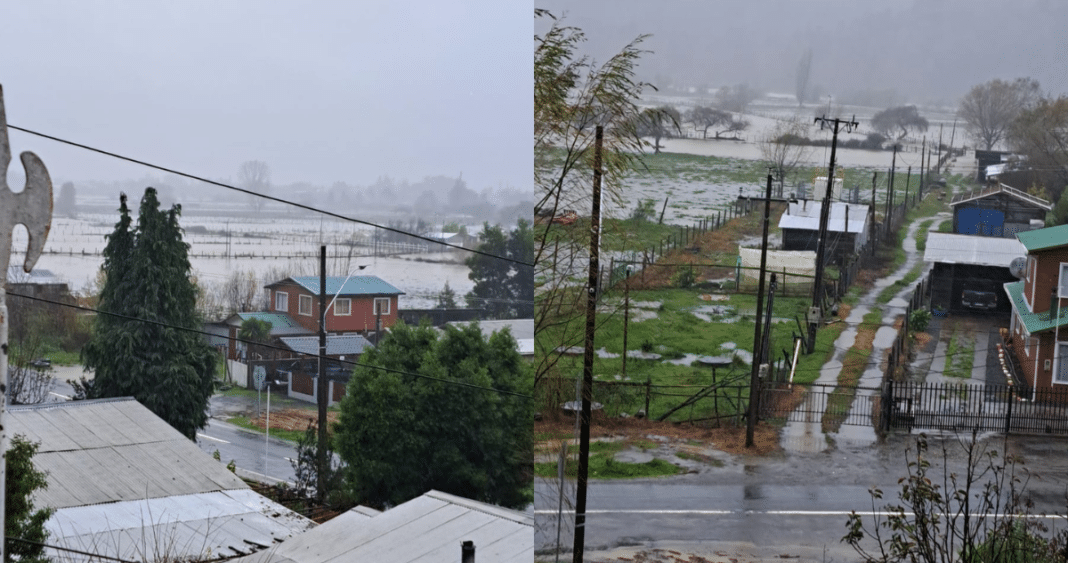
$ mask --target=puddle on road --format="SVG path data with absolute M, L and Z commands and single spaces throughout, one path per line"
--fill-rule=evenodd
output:
M 897 330 L 890 326 L 884 326 L 879 327 L 873 339 L 872 347 L 875 349 L 881 349 L 888 348 L 892 346 L 897 336 Z

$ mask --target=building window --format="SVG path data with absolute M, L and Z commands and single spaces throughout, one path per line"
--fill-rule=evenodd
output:
M 374 315 L 386 315 L 390 314 L 390 298 L 375 298 L 374 303 Z
M 299 314 L 301 315 L 312 316 L 312 297 L 308 295 L 299 295 Z
M 347 316 L 351 315 L 351 298 L 340 298 L 335 301 L 334 308 L 334 316 Z
M 288 312 L 288 294 L 285 292 L 275 291 L 275 310 L 282 312 Z
M 1058 342 L 1057 353 L 1058 357 L 1057 362 L 1057 368 L 1054 374 L 1054 383 L 1068 384 L 1068 342 Z
M 1060 263 L 1060 271 L 1058 283 L 1058 297 L 1063 298 L 1068 297 L 1068 263 Z

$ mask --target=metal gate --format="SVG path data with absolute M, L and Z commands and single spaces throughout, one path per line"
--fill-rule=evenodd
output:
M 777 422 L 818 422 L 835 427 L 841 424 L 870 426 L 879 424 L 877 418 L 881 413 L 879 407 L 883 390 L 877 387 L 863 387 L 816 384 L 782 384 L 768 386 L 762 390 L 760 407 L 761 419 Z
M 1011 385 L 955 383 L 905 383 L 892 381 L 885 384 L 883 397 L 884 415 L 888 429 L 935 429 L 961 431 L 970 430 L 989 431 L 1019 434 L 1068 434 L 1068 390 L 1018 388 Z

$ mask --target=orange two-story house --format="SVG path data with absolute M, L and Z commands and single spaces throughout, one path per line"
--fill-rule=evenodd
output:
M 376 276 L 354 276 L 348 277 L 332 276 L 326 278 L 326 303 L 325 328 L 328 333 L 359 333 L 363 335 L 392 327 L 398 319 L 398 298 L 403 292 Z M 267 285 L 270 312 L 288 313 L 298 324 L 314 332 L 318 332 L 320 279 L 316 276 L 299 276 L 289 278 Z
M 1012 349 L 1020 364 L 1025 385 L 1030 386 L 1031 399 L 1040 398 L 1044 391 L 1068 392 L 1068 310 L 1068 246 L 1068 225 L 1016 233 L 1017 238 L 1028 251 L 1023 281 L 1007 283 L 1004 287 L 1012 306 L 1010 333 Z

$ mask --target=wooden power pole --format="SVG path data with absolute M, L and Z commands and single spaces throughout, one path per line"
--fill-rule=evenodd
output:
M 583 378 L 581 387 L 580 446 L 577 483 L 573 556 L 573 563 L 583 563 L 586 514 L 590 427 L 592 404 L 593 366 L 594 356 L 594 337 L 596 325 L 596 308 L 598 289 L 599 259 L 600 199 L 602 175 L 603 126 L 597 125 L 595 136 L 590 235 L 590 249 Z

